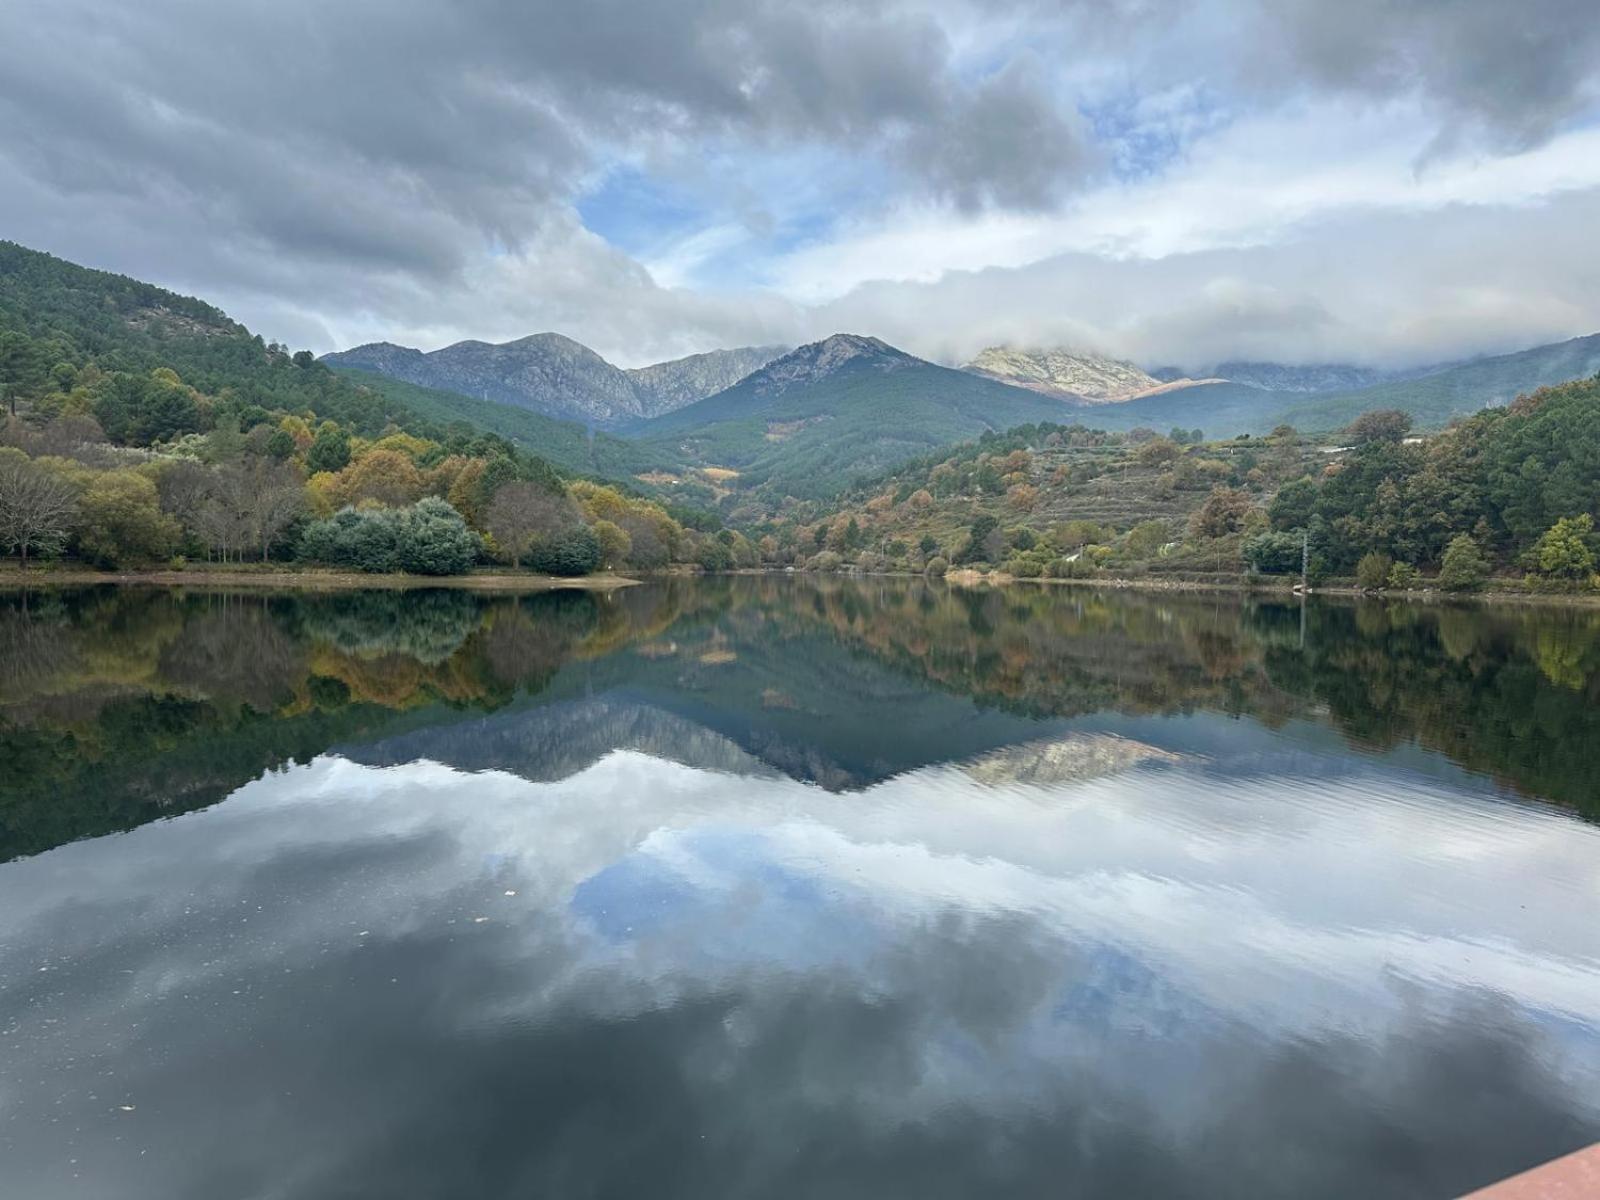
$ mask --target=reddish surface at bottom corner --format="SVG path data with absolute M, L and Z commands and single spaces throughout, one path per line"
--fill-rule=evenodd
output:
M 1600 1143 L 1593 1145 L 1462 1197 L 1461 1200 L 1592 1200 L 1600 1200 Z

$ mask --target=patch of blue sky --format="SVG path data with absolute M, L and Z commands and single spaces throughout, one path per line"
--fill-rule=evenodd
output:
M 1105 95 L 1085 104 L 1081 110 L 1102 150 L 1106 153 L 1114 175 L 1125 182 L 1155 177 L 1182 159 L 1197 140 L 1227 124 L 1230 114 L 1218 98 L 1204 90 L 1187 85 L 1158 92 L 1142 92 L 1129 88 Z
M 895 173 L 880 157 L 845 155 L 824 147 L 803 147 L 779 153 L 751 153 L 747 147 L 712 143 L 698 147 L 693 164 L 675 162 L 656 170 L 619 160 L 577 202 L 577 212 L 588 229 L 644 264 L 663 285 L 705 288 L 756 288 L 771 283 L 775 261 L 788 254 L 831 237 L 841 222 L 881 204 L 895 191 Z
M 569 906 L 606 942 L 618 948 L 670 937 L 679 960 L 698 959 L 703 964 L 777 964 L 785 969 L 862 968 L 885 939 L 886 932 L 852 896 L 820 886 L 816 879 L 775 859 L 767 835 L 738 830 L 701 829 L 675 837 L 668 858 L 644 849 L 601 869 L 575 889 Z
M 625 253 L 635 256 L 648 255 L 668 239 L 679 236 L 707 222 L 708 211 L 687 192 L 630 164 L 620 162 L 602 176 L 596 185 L 579 197 L 576 208 L 585 227 Z
M 1203 1017 L 1211 1017 L 1209 1007 L 1173 987 L 1172 982 L 1143 959 L 1118 946 L 1105 943 L 1090 943 L 1076 947 L 1076 969 L 1073 979 L 1060 996 L 1053 1010 L 1054 1019 L 1083 1031 L 1093 1030 L 1106 1035 L 1114 1028 L 1133 1029 L 1170 1038 Z

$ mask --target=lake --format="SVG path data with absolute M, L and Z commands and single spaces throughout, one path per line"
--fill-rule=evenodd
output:
M 966 590 L 902 580 L 731 578 L 656 582 L 616 593 L 501 598 L 450 591 L 270 595 L 118 588 L 0 593 L 0 1191 L 19 1198 L 442 1197 L 1449 1197 L 1600 1137 L 1600 611 L 1135 594 L 1059 587 Z

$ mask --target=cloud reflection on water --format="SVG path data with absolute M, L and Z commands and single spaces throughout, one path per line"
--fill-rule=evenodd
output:
M 1443 1195 L 1576 1145 L 1600 1125 L 1600 958 L 1592 934 L 1600 829 L 1372 760 L 1339 772 L 1272 773 L 1160 755 L 1100 777 L 1040 784 L 930 766 L 850 794 L 616 752 L 554 783 L 421 762 L 374 768 L 332 756 L 262 777 L 216 808 L 12 864 L 0 878 L 0 1011 L 6 1012 L 0 1139 L 21 1195 L 80 1195 L 85 1181 L 125 1196 L 513 1193 L 839 1195 L 1029 1193 L 1045 1188 L 1099 1194 Z

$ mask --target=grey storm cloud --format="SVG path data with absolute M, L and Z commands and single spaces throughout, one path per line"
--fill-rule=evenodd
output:
M 1523 149 L 1545 140 L 1562 123 L 1594 101 L 1600 70 L 1600 25 L 1592 0 L 1454 0 L 1448 4 L 1431 0 L 1260 0 L 1264 34 L 1287 52 L 1281 61 L 1301 83 L 1383 97 L 1416 90 L 1436 103 L 1446 115 L 1439 136 L 1445 142 L 1476 132 L 1505 147 Z
M 724 197 L 749 186 L 719 163 L 820 151 L 820 161 L 859 170 L 850 207 L 929 201 L 963 210 L 1052 210 L 1104 176 L 1114 160 L 1086 114 L 1111 72 L 1153 89 L 1198 86 L 1233 113 L 1306 94 L 1421 99 L 1434 114 L 1434 136 L 1418 156 L 1478 138 L 1495 149 L 1529 147 L 1552 135 L 1594 101 L 1600 34 L 1590 0 L 1460 0 L 1449 5 L 1418 0 L 1085 0 L 1064 6 L 1028 0 L 958 0 L 897 4 L 836 0 L 800 5 L 774 0 L 441 0 L 200 4 L 182 0 L 11 0 L 0 49 L 0 236 L 207 296 L 272 335 L 327 350 L 354 330 L 416 336 L 516 336 L 533 328 L 560 328 L 635 362 L 737 341 L 789 341 L 808 321 L 801 307 L 768 293 L 733 295 L 660 286 L 640 263 L 585 229 L 574 207 L 609 167 L 630 162 L 661 164 Z M 739 213 L 759 238 L 768 219 L 758 194 Z
M 98 0 L 54 0 L 13 11 L 0 55 L 0 109 L 8 118 L 0 152 L 44 193 L 105 193 L 203 217 L 209 225 L 294 252 L 435 275 L 457 268 L 483 238 L 514 247 L 596 168 L 598 146 L 643 147 L 723 137 L 761 146 L 814 142 L 895 149 L 909 178 L 974 202 L 1042 202 L 1050 186 L 1040 173 L 1080 166 L 1075 122 L 1056 108 L 1037 72 L 969 83 L 956 76 L 949 39 L 931 16 L 863 4 L 801 9 L 771 1 L 683 0 L 648 5 L 612 0 L 565 3 L 193 5 L 163 1 L 131 7 Z M 1051 153 L 998 152 L 1012 126 L 1051 137 Z

